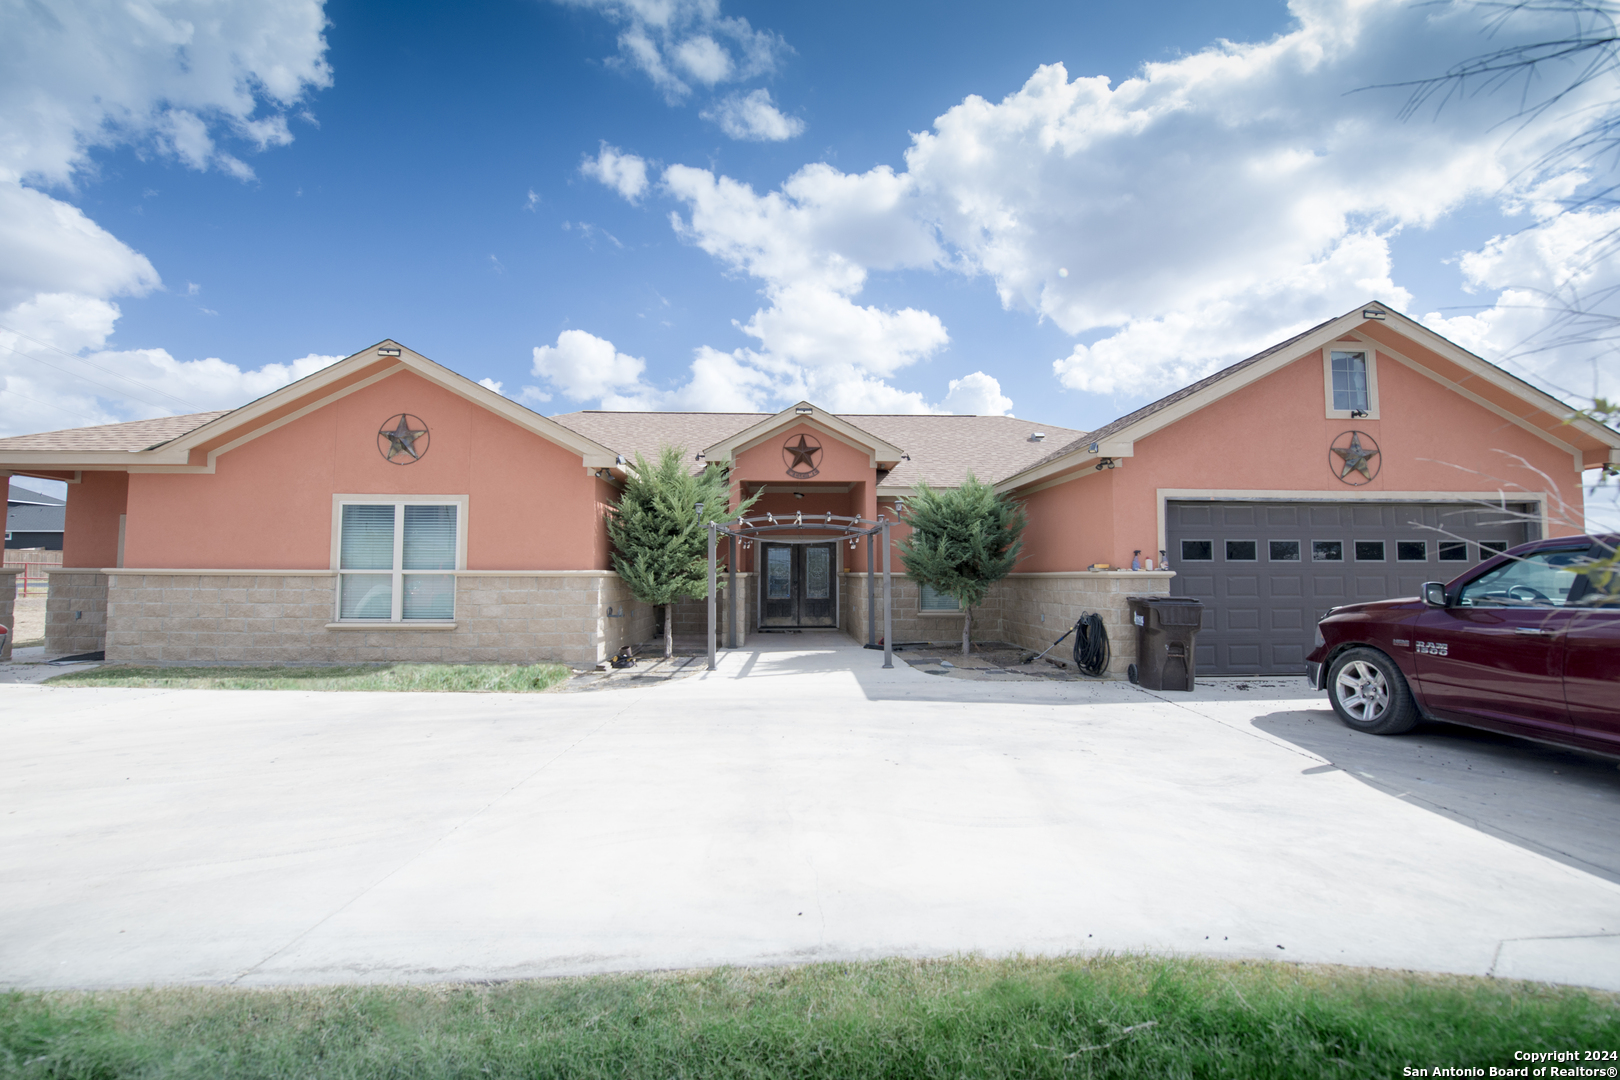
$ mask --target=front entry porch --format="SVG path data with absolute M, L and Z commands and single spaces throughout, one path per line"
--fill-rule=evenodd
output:
M 835 542 L 795 542 L 760 543 L 764 582 L 760 595 L 759 628 L 764 629 L 833 629 L 838 627 L 838 576 L 836 564 L 837 554 Z

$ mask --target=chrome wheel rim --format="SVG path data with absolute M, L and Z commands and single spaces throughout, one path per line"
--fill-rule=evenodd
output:
M 1351 718 L 1363 722 L 1374 722 L 1386 711 L 1390 700 L 1389 682 L 1376 665 L 1360 660 L 1345 664 L 1336 678 L 1335 691 L 1338 703 Z

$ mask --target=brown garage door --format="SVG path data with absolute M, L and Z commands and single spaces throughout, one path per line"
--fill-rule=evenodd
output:
M 1331 607 L 1349 603 L 1417 595 L 1422 581 L 1451 579 L 1494 552 L 1534 538 L 1535 527 L 1513 516 L 1533 512 L 1530 505 L 1512 503 L 1501 509 L 1451 503 L 1246 502 L 1172 501 L 1166 506 L 1172 595 L 1194 597 L 1205 603 L 1204 622 L 1196 642 L 1199 674 L 1281 674 L 1302 672 L 1313 641 L 1315 624 Z

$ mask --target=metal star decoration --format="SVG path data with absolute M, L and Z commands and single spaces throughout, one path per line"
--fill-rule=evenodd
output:
M 820 453 L 821 447 L 810 443 L 805 435 L 801 434 L 798 438 L 797 444 L 787 444 L 784 448 L 787 453 L 792 455 L 793 460 L 789 467 L 790 472 L 801 470 L 816 472 L 815 455 Z
M 386 425 L 378 432 L 379 436 L 388 440 L 388 447 L 385 453 L 385 458 L 391 462 L 401 454 L 409 455 L 412 461 L 420 460 L 421 455 L 425 452 L 425 446 L 420 453 L 416 445 L 418 439 L 428 434 L 426 427 L 412 427 L 411 421 L 415 418 L 407 414 L 399 414 L 395 428 L 389 429 Z
M 1350 444 L 1346 447 L 1331 447 L 1332 452 L 1341 459 L 1341 467 L 1338 473 L 1338 478 L 1344 480 L 1353 472 L 1358 472 L 1369 482 L 1372 478 L 1372 473 L 1368 466 L 1380 455 L 1376 445 L 1370 449 L 1363 446 L 1360 440 L 1360 432 L 1352 432 Z

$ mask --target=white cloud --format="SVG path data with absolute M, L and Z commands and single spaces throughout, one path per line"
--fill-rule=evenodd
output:
M 1007 415 L 1013 407 L 1013 402 L 1002 394 L 999 381 L 981 371 L 976 371 L 960 379 L 950 381 L 947 396 L 941 404 L 944 409 L 953 413 L 976 415 Z
M 182 362 L 163 349 L 114 350 L 102 347 L 120 313 L 110 302 L 71 294 L 41 295 L 13 308 L 5 316 L 6 329 L 0 329 L 0 436 L 200 411 L 235 408 L 338 361 L 342 356 L 312 353 L 287 363 L 272 363 L 249 371 L 215 357 Z
M 995 104 L 971 96 L 914 139 L 906 164 L 943 236 L 969 268 L 992 276 L 1005 306 L 1029 311 L 1075 335 L 1108 331 L 1053 366 L 1066 386 L 1099 392 L 1150 393 L 1170 388 L 1373 296 L 1402 308 L 1410 295 L 1392 279 L 1387 239 L 1395 229 L 1427 226 L 1471 199 L 1492 198 L 1522 182 L 1519 172 L 1571 129 L 1563 113 L 1550 114 L 1510 139 L 1493 125 L 1516 106 L 1513 94 L 1455 98 L 1437 120 L 1395 121 L 1402 91 L 1351 93 L 1361 86 L 1400 81 L 1536 33 L 1530 14 L 1487 39 L 1479 10 L 1470 5 L 1410 5 L 1389 0 L 1302 0 L 1292 5 L 1299 27 L 1262 45 L 1223 44 L 1192 57 L 1146 66 L 1141 75 L 1112 88 L 1104 77 L 1070 79 L 1061 65 L 1044 66 L 1018 91 Z M 1604 78 L 1572 110 L 1613 91 L 1615 80 Z
M 646 361 L 617 351 L 611 342 L 581 330 L 568 330 L 560 333 L 556 345 L 534 347 L 532 373 L 550 383 L 565 396 L 575 401 L 603 399 L 622 391 L 635 392 L 640 389 Z
M 497 394 L 502 394 L 503 382 L 495 380 L 486 376 L 485 378 L 478 380 L 479 384 Z
M 1217 45 L 1198 54 L 1151 65 L 1116 86 L 1103 77 L 1071 78 L 1061 64 L 1042 67 L 1017 91 L 994 103 L 971 95 L 913 138 L 903 172 L 884 167 L 855 175 L 814 163 L 763 195 L 729 177 L 679 164 L 664 171 L 662 189 L 685 207 L 671 221 L 680 236 L 760 283 L 768 304 L 740 327 L 758 340 L 758 351 L 736 354 L 783 385 L 847 386 L 850 394 L 936 352 L 947 341 L 943 323 L 927 312 L 862 307 L 855 301 L 870 271 L 941 267 L 991 278 L 1004 305 L 1050 321 L 1082 341 L 1052 367 L 1062 385 L 1088 392 L 1142 396 L 1164 392 L 1372 297 L 1404 309 L 1412 299 L 1392 266 L 1389 238 L 1401 229 L 1426 228 L 1470 201 L 1495 200 L 1509 213 L 1530 213 L 1583 178 L 1538 176 L 1533 164 L 1584 119 L 1578 113 L 1620 100 L 1620 76 L 1606 72 L 1565 103 L 1521 128 L 1499 125 L 1518 105 L 1514 95 L 1474 94 L 1452 99 L 1438 118 L 1395 119 L 1405 91 L 1355 91 L 1445 69 L 1483 51 L 1543 37 L 1557 28 L 1543 12 L 1525 9 L 1487 34 L 1486 9 L 1471 3 L 1416 5 L 1399 0 L 1294 0 L 1295 27 L 1265 43 Z M 1483 287 L 1506 288 L 1508 263 L 1527 264 L 1501 244 L 1464 262 L 1464 270 Z M 1513 319 L 1495 312 L 1475 320 L 1503 328 Z M 1537 256 L 1553 268 L 1569 256 L 1548 250 Z
M 754 78 L 774 71 L 780 56 L 789 50 L 785 42 L 773 32 L 754 30 L 745 18 L 722 16 L 718 0 L 558 0 L 571 6 L 593 9 L 623 27 L 619 39 L 620 55 L 611 61 L 643 72 L 672 104 L 688 98 L 695 83 L 705 87 Z
M 320 0 L 134 0 L 116 4 L 63 0 L 59 2 L 7 5 L 5 34 L 0 34 L 0 179 L 30 179 L 65 185 L 86 162 L 91 147 L 130 143 L 172 154 L 194 169 L 217 163 L 232 171 L 215 146 L 219 135 L 233 135 L 261 149 L 291 141 L 283 115 L 310 91 L 331 85 L 331 72 L 325 59 L 325 17 Z
M 180 362 L 162 349 L 110 350 L 105 347 L 120 313 L 115 298 L 143 296 L 162 284 L 152 264 L 68 202 L 27 185 L 67 188 L 94 179 L 90 150 L 126 144 L 197 170 L 216 169 L 242 180 L 253 178 L 251 168 L 221 144 L 233 140 L 257 152 L 292 141 L 285 117 L 310 91 L 330 85 L 321 0 L 136 0 L 115 4 L 67 1 L 8 5 L 0 41 L 0 327 L 0 417 L 5 434 L 239 405 L 337 358 L 316 355 L 247 372 L 218 358 Z
M 1537 226 L 1493 239 L 1460 259 L 1461 269 L 1473 291 L 1496 294 L 1492 305 L 1477 313 L 1447 317 L 1435 311 L 1422 320 L 1441 334 L 1566 399 L 1598 397 L 1620 400 L 1620 341 L 1615 340 L 1612 298 L 1620 294 L 1620 260 L 1610 257 L 1593 260 L 1593 253 L 1605 249 L 1620 228 L 1620 210 L 1593 210 L 1559 214 L 1543 206 Z
M 580 174 L 598 181 L 618 192 L 622 197 L 633 203 L 639 200 L 648 187 L 647 166 L 643 158 L 633 154 L 626 154 L 609 145 L 604 141 L 601 145 L 597 157 L 585 157 L 580 166 Z
M 734 139 L 748 141 L 783 141 L 797 136 L 805 130 L 805 124 L 800 118 L 786 116 L 775 107 L 768 90 L 761 88 L 746 94 L 730 94 L 699 114 L 702 118 L 715 122 L 725 134 Z
M 0 312 L 39 294 L 73 293 L 102 299 L 122 295 L 143 295 L 160 284 L 159 275 L 150 262 L 89 219 L 76 207 L 16 183 L 0 181 Z

